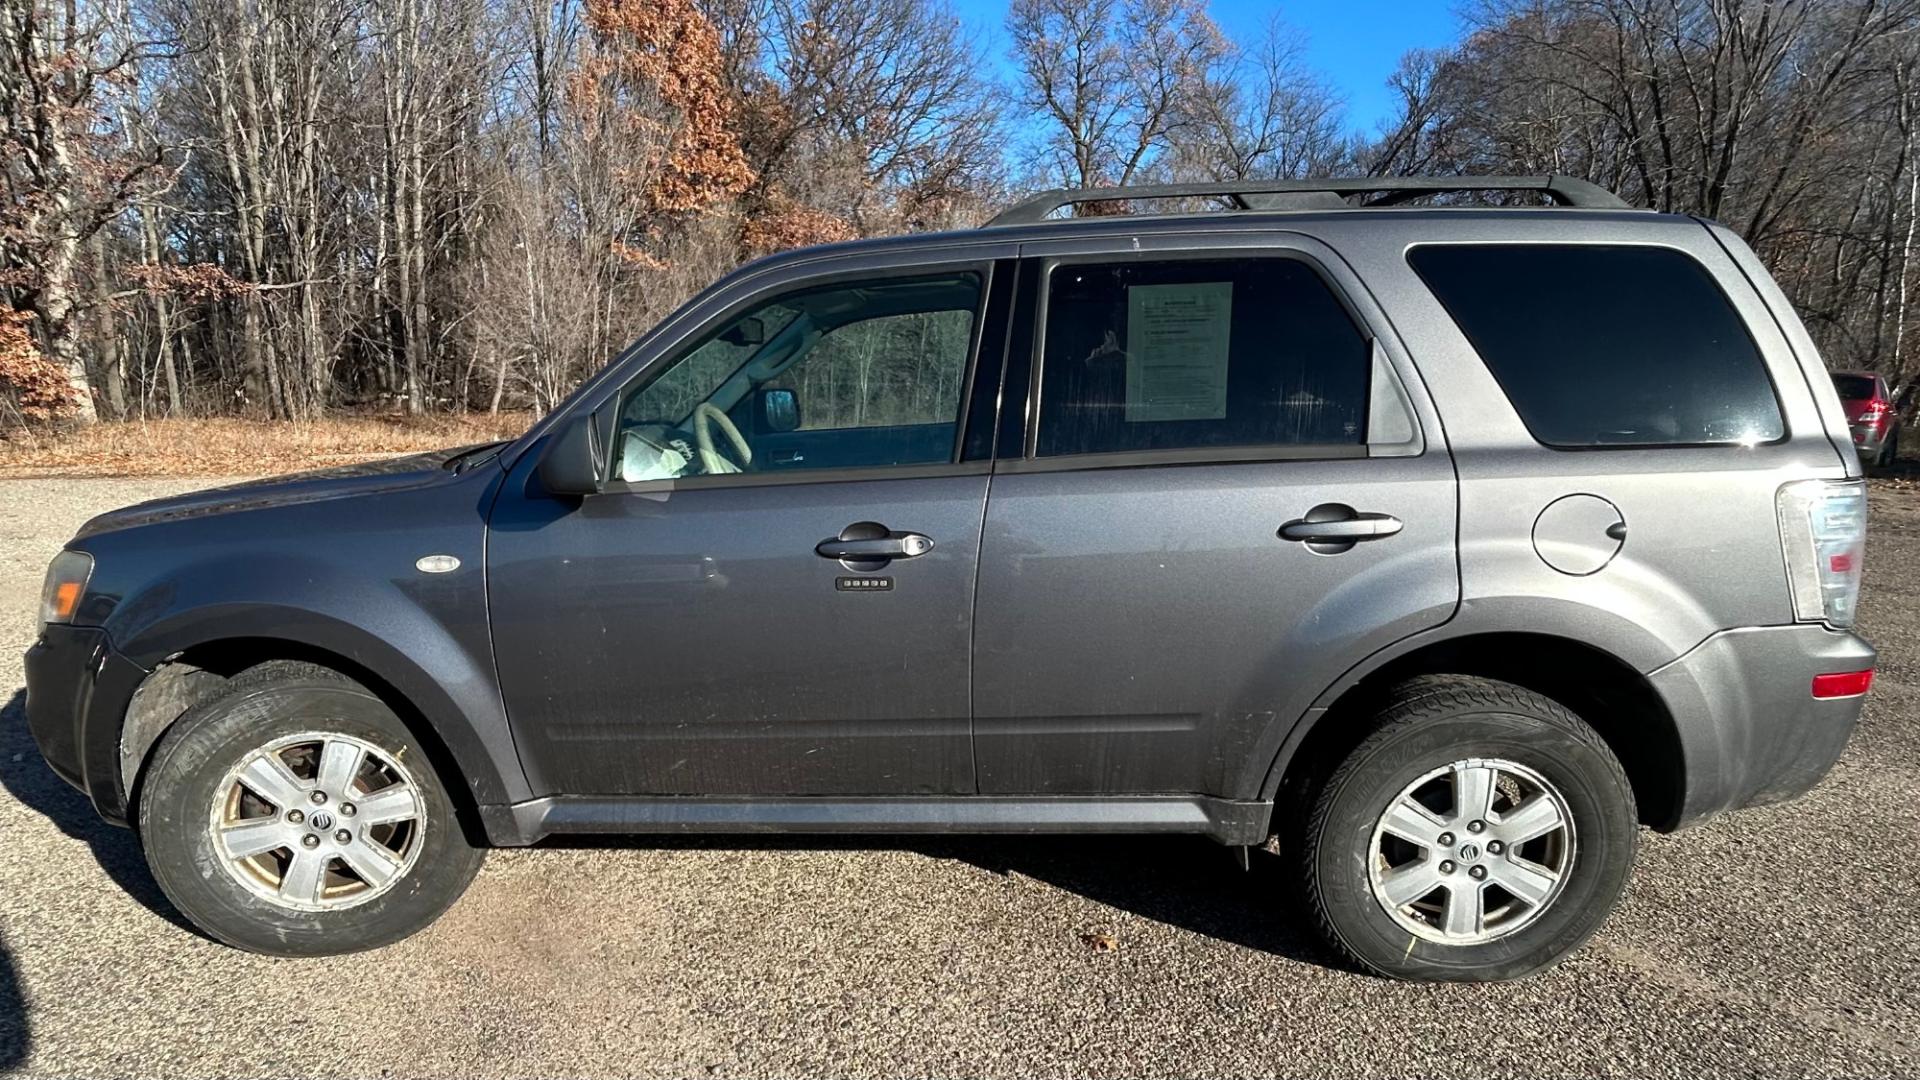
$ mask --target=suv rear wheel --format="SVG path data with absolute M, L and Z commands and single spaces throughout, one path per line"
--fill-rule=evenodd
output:
M 221 696 L 190 709 L 164 734 L 140 783 L 140 836 L 155 878 L 174 905 L 209 936 L 240 948 L 276 955 L 322 955 L 357 951 L 397 941 L 428 925 L 460 896 L 480 866 L 485 853 L 467 842 L 440 778 L 404 724 L 377 696 L 338 675 L 309 665 L 275 663 L 238 674 Z
M 1617 759 L 1593 730 L 1559 704 L 1519 687 L 1487 679 L 1445 676 L 1415 679 L 1395 689 L 1375 717 L 1375 729 L 1343 760 L 1314 795 L 1297 845 L 1308 909 L 1331 944 L 1369 971 L 1405 979 L 1478 981 L 1520 977 L 1552 964 L 1582 944 L 1604 921 L 1624 887 L 1638 840 L 1633 792 Z

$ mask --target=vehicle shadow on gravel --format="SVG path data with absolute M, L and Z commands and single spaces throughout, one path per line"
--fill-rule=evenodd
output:
M 114 826 L 101 820 L 88 798 L 62 780 L 46 765 L 27 730 L 24 712 L 26 692 L 21 688 L 0 710 L 0 786 L 25 806 L 45 816 L 71 838 L 85 842 L 99 865 L 118 886 L 149 910 L 178 927 L 198 934 L 167 900 L 152 877 L 132 830 Z M 4 1056 L 0 1054 L 0 1069 L 4 1069 Z M 4 998 L 0 995 L 0 1008 L 4 1008 Z
M 0 936 L 0 1075 L 6 1074 L 23 1064 L 31 1047 L 31 1030 L 16 969 L 4 939 Z
M 1353 968 L 1320 945 L 1299 909 L 1281 859 L 1261 851 L 1251 851 L 1248 869 L 1242 870 L 1235 850 L 1198 837 L 1130 836 L 940 837 L 724 836 L 702 837 L 551 837 L 539 846 L 550 848 L 598 847 L 643 850 L 777 851 L 782 850 L 900 850 L 965 863 L 996 875 L 1019 874 L 1107 906 L 1173 927 L 1289 959 L 1343 971 Z M 1063 928 L 1076 933 L 1108 933 L 1114 928 L 1091 925 Z

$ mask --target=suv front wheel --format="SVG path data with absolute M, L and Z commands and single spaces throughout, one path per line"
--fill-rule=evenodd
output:
M 208 935 L 236 947 L 273 955 L 306 956 L 351 952 L 395 942 L 428 925 L 460 896 L 481 865 L 485 851 L 468 843 L 441 779 L 403 722 L 378 696 L 332 672 L 308 665 L 274 663 L 241 672 L 219 697 L 191 708 L 161 737 L 139 786 L 139 832 L 154 877 L 175 907 Z
M 1315 794 L 1296 846 L 1309 910 L 1332 945 L 1369 971 L 1404 979 L 1480 981 L 1519 977 L 1552 964 L 1582 944 L 1607 917 L 1624 887 L 1638 840 L 1633 792 L 1617 759 L 1596 732 L 1556 702 L 1516 686 L 1479 677 L 1435 676 L 1410 680 L 1389 694 L 1371 732 L 1336 768 Z

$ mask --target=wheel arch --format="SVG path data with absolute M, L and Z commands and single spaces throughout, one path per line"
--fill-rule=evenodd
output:
M 132 652 L 129 658 L 150 671 L 135 690 L 112 734 L 121 790 L 129 811 L 135 804 L 140 779 L 162 734 L 189 709 L 220 694 L 230 677 L 265 663 L 287 661 L 310 664 L 332 671 L 368 690 L 396 713 L 418 739 L 475 831 L 482 806 L 524 799 L 525 779 L 514 754 L 503 763 L 472 719 L 426 670 L 404 653 L 352 627 L 307 612 L 306 618 L 285 620 L 266 633 L 258 626 L 222 623 L 235 632 L 188 642 L 168 640 L 166 652 L 157 657 Z
M 1558 701 L 1595 729 L 1620 761 L 1633 788 L 1642 823 L 1665 831 L 1677 825 L 1686 792 L 1680 731 L 1673 713 L 1645 675 L 1610 651 L 1568 637 L 1529 631 L 1473 632 L 1428 642 L 1394 655 L 1380 657 L 1333 688 L 1287 738 L 1261 790 L 1261 797 L 1287 808 L 1315 776 L 1322 775 L 1367 735 L 1367 718 L 1387 688 L 1417 675 L 1444 674 L 1478 676 L 1512 683 Z

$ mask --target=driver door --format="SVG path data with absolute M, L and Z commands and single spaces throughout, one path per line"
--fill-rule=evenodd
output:
M 610 416 L 607 491 L 573 502 L 541 494 L 532 454 L 523 456 L 495 508 L 489 551 L 489 585 L 500 680 L 520 753 L 538 793 L 641 795 L 890 795 L 974 792 L 970 724 L 972 601 L 988 476 L 986 461 L 962 460 L 975 369 L 989 370 L 982 393 L 998 381 L 1001 334 L 986 334 L 992 263 L 893 271 L 762 293 L 716 317 L 587 407 Z M 973 422 L 991 431 L 992 395 Z

